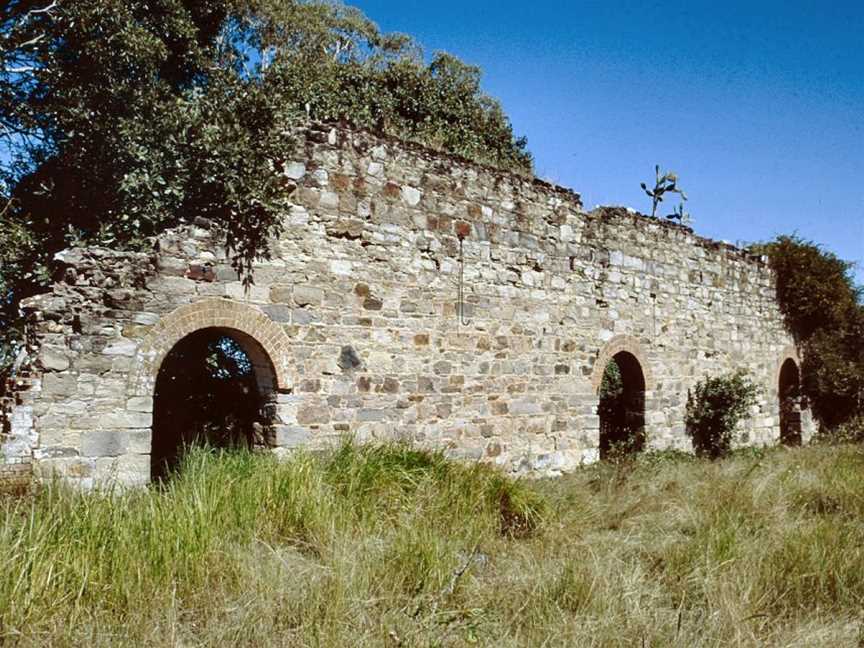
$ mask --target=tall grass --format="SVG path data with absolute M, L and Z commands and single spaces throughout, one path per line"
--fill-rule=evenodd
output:
M 30 499 L 5 499 L 0 506 L 0 641 L 13 645 L 542 646 L 773 646 L 858 645 L 864 607 L 864 453 L 856 446 L 748 453 L 715 463 L 668 455 L 652 455 L 621 464 L 593 466 L 556 481 L 515 481 L 488 467 L 453 464 L 440 455 L 402 447 L 345 445 L 326 455 L 298 454 L 282 462 L 265 455 L 192 452 L 179 476 L 162 488 L 82 494 L 51 483 Z

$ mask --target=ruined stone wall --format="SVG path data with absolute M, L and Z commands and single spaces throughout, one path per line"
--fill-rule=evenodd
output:
M 57 470 L 85 485 L 110 476 L 134 483 L 148 479 L 153 386 L 162 357 L 183 337 L 200 328 L 221 327 L 257 341 L 273 365 L 274 443 L 281 448 L 323 445 L 348 433 L 363 439 L 402 438 L 421 445 L 444 448 L 458 457 L 496 462 L 515 472 L 552 475 L 598 458 L 597 390 L 605 363 L 621 349 L 637 357 L 646 380 L 646 429 L 649 446 L 690 448 L 682 426 L 687 390 L 701 377 L 745 366 L 763 387 L 762 400 L 740 432 L 742 443 L 774 443 L 778 437 L 778 371 L 784 359 L 796 356 L 774 299 L 773 276 L 764 264 L 739 250 L 696 237 L 685 228 L 613 208 L 585 213 L 577 194 L 537 181 L 481 167 L 412 145 L 330 127 L 314 127 L 298 134 L 297 149 L 286 153 L 285 175 L 296 187 L 282 237 L 272 243 L 272 259 L 256 265 L 254 285 L 246 291 L 205 224 L 192 224 L 161 236 L 153 254 L 120 253 L 96 249 L 67 251 L 60 258 L 66 271 L 50 293 L 26 302 L 35 341 L 31 348 L 32 386 L 20 393 L 6 447 L 33 460 L 38 470 Z M 463 238 L 465 312 L 459 314 L 460 234 Z

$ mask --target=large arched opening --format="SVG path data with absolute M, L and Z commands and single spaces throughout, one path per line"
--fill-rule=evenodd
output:
M 275 370 L 267 352 L 253 337 L 236 329 L 221 327 L 208 327 L 191 332 L 175 343 L 162 360 L 155 380 L 151 453 L 151 479 L 162 481 L 178 468 L 187 449 L 198 444 L 218 448 L 249 448 L 270 444 L 276 382 Z
M 780 425 L 780 441 L 783 445 L 792 446 L 802 445 L 801 398 L 800 371 L 796 362 L 791 358 L 787 358 L 783 363 L 780 370 L 778 384 L 779 413 Z
M 642 368 L 636 356 L 627 351 L 620 351 L 609 359 L 604 368 L 599 388 L 598 414 L 600 419 L 599 451 L 601 460 L 624 454 L 639 452 L 645 447 L 645 403 L 646 381 Z

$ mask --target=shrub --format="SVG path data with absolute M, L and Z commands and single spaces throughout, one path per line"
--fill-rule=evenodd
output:
M 744 369 L 729 374 L 713 377 L 707 377 L 696 384 L 692 390 L 688 390 L 685 419 L 687 435 L 691 437 L 695 452 L 699 455 L 714 459 L 726 455 L 730 450 L 735 428 L 756 402 L 759 389 L 751 380 Z
M 852 273 L 853 264 L 846 262 L 815 244 L 795 236 L 780 236 L 775 241 L 752 247 L 753 252 L 768 255 L 771 267 L 776 275 L 776 297 L 786 325 L 802 352 L 802 391 L 823 431 L 835 434 L 846 423 L 864 415 L 864 306 L 861 302 L 862 288 L 855 285 Z

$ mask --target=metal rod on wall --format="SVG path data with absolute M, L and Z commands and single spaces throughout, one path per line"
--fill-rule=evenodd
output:
M 465 237 L 470 233 L 470 225 L 467 223 L 458 223 L 456 228 L 459 241 L 459 278 L 457 296 L 457 314 L 460 325 L 465 326 L 470 325 L 470 320 L 465 318 L 464 281 L 464 254 L 463 245 Z

